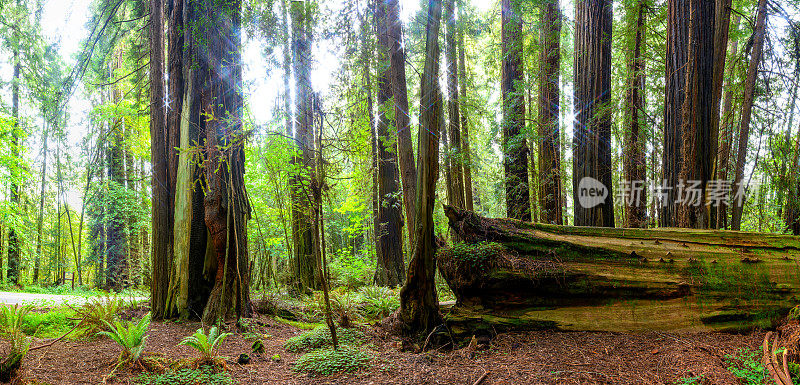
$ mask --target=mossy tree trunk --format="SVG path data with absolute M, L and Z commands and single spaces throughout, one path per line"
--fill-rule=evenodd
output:
M 457 306 L 449 313 L 448 321 L 457 334 L 471 331 L 510 328 L 553 328 L 571 330 L 600 330 L 623 331 L 650 330 L 743 330 L 774 325 L 795 303 L 800 290 L 800 272 L 796 267 L 800 257 L 800 239 L 791 236 L 725 231 L 678 229 L 650 229 L 579 227 L 538 224 L 508 219 L 493 219 L 481 217 L 471 212 L 445 207 L 450 226 L 467 242 L 438 252 L 438 267 L 457 298 Z

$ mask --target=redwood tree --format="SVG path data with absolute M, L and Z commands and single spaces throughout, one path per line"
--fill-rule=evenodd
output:
M 406 281 L 400 292 L 400 308 L 398 316 L 408 334 L 424 333 L 431 330 L 442 322 L 438 307 L 438 300 L 435 283 L 435 265 L 436 243 L 434 231 L 433 215 L 439 167 L 439 141 L 437 137 L 442 127 L 442 101 L 438 80 L 440 51 L 438 41 L 442 8 L 441 0 L 429 0 L 426 31 L 425 61 L 421 83 L 420 120 L 421 128 L 418 134 L 417 187 L 416 204 L 417 220 L 415 224 L 412 257 L 408 267 Z
M 690 0 L 690 27 L 689 48 L 687 54 L 685 96 L 682 114 L 683 145 L 681 149 L 682 163 L 679 177 L 684 187 L 683 196 L 678 211 L 679 226 L 693 228 L 707 228 L 709 224 L 709 217 L 705 193 L 706 186 L 713 174 L 714 155 L 716 138 L 712 126 L 713 95 L 714 31 L 714 21 L 715 17 L 714 2 L 705 0 Z
M 539 149 L 539 202 L 542 222 L 554 224 L 562 224 L 561 202 L 562 196 L 560 170 L 560 134 L 559 113 L 560 107 L 559 88 L 561 13 L 559 7 L 559 0 L 548 0 L 544 5 L 540 35 L 541 50 L 539 64 L 539 70 L 541 75 L 539 79 L 539 122 L 538 127 Z
M 502 80 L 501 85 L 503 104 L 502 141 L 505 177 L 505 192 L 507 217 L 527 221 L 531 221 L 531 210 L 529 194 L 528 167 L 528 155 L 529 151 L 523 131 L 525 124 L 525 110 L 523 52 L 522 17 L 521 0 L 501 0 L 501 46 L 502 50 L 501 71 Z
M 682 163 L 681 150 L 683 145 L 682 122 L 682 112 L 685 96 L 687 54 L 689 34 L 688 24 L 689 16 L 689 0 L 668 0 L 667 44 L 665 70 L 665 89 L 664 134 L 662 172 L 662 179 L 665 186 L 665 201 L 661 203 L 661 212 L 659 218 L 659 222 L 662 227 L 674 227 L 678 225 L 677 216 L 677 191 L 674 187 L 678 185 L 679 175 Z
M 737 156 L 735 177 L 733 186 L 734 190 L 742 189 L 742 194 L 744 189 L 742 185 L 743 181 L 744 172 L 751 119 L 751 114 L 754 101 L 755 84 L 758 76 L 758 70 L 761 60 L 766 31 L 766 16 L 767 18 L 766 0 L 759 0 L 758 5 L 756 23 L 754 31 L 752 49 L 745 82 L 744 98 L 742 102 L 741 119 L 739 129 L 739 139 Z M 733 200 L 733 206 L 731 222 L 731 229 L 736 230 L 740 229 L 745 197 L 742 195 L 741 198 Z
M 579 0 L 576 5 L 575 60 L 574 80 L 575 94 L 574 100 L 576 114 L 573 144 L 573 196 L 575 211 L 574 224 L 578 226 L 599 226 L 614 227 L 611 156 L 611 129 L 610 92 L 612 21 L 612 2 L 607 0 Z M 580 185 L 582 178 L 592 178 L 601 183 L 606 190 L 606 196 L 600 203 L 591 207 L 583 207 L 579 201 Z
M 391 51 L 390 44 L 388 9 L 386 3 L 378 1 L 375 16 L 377 29 L 378 55 L 378 74 L 377 78 L 378 94 L 377 136 L 378 158 L 378 192 L 379 196 L 377 238 L 378 257 L 374 283 L 382 285 L 395 286 L 402 283 L 405 270 L 402 245 L 402 217 L 399 184 L 399 175 L 396 150 L 397 132 L 393 118 L 392 87 L 390 76 L 391 69 L 389 55 Z
M 645 5 L 642 0 L 638 0 L 633 6 L 628 9 L 629 14 L 627 18 L 634 31 L 632 50 L 628 57 L 627 80 L 625 102 L 625 134 L 623 150 L 623 164 L 624 178 L 629 188 L 629 193 L 625 200 L 625 227 L 645 227 L 647 223 L 646 212 L 646 187 L 644 183 L 646 176 L 646 159 L 645 155 L 646 145 L 640 114 L 644 114 L 644 97 L 645 63 L 642 54 L 645 14 Z

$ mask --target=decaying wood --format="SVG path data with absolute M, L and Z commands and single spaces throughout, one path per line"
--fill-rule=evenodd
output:
M 798 260 L 800 256 L 800 238 L 781 235 L 726 231 L 679 229 L 645 229 L 578 227 L 538 224 L 509 219 L 491 219 L 447 206 L 445 212 L 452 228 L 466 242 L 440 251 L 437 259 L 440 272 L 456 295 L 457 303 L 449 312 L 448 320 L 455 333 L 480 333 L 479 328 L 492 333 L 504 329 L 526 329 L 549 328 L 569 330 L 599 330 L 622 331 L 653 330 L 695 331 L 710 330 L 744 330 L 756 327 L 772 327 L 796 302 L 800 287 Z

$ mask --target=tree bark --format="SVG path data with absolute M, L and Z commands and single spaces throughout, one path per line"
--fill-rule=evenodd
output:
M 166 114 L 164 102 L 164 73 L 163 0 L 150 0 L 150 21 L 149 25 L 150 41 L 150 121 L 152 178 L 151 182 L 152 196 L 151 228 L 152 238 L 151 308 L 154 320 L 164 318 L 169 282 L 169 271 L 172 231 L 170 198 L 172 194 L 173 185 L 169 185 L 167 158 L 168 160 Z
M 311 11 L 306 2 L 291 2 L 290 7 L 292 26 L 292 50 L 295 81 L 295 142 L 298 148 L 294 161 L 302 172 L 294 176 L 292 190 L 293 206 L 292 210 L 293 220 L 293 235 L 296 271 L 295 284 L 298 291 L 302 293 L 310 289 L 318 289 L 320 281 L 318 263 L 313 254 L 313 235 L 310 188 L 311 182 L 310 176 L 313 165 L 313 93 L 310 81 L 310 70 L 312 55 Z
M 502 54 L 501 69 L 502 81 L 501 86 L 503 102 L 503 121 L 502 125 L 503 141 L 502 145 L 504 162 L 506 210 L 509 217 L 527 221 L 531 221 L 531 208 L 529 196 L 528 165 L 529 150 L 523 133 L 525 122 L 524 78 L 523 57 L 523 37 L 522 33 L 521 0 L 501 0 L 501 42 Z
M 612 3 L 606 0 L 580 0 L 576 5 L 575 70 L 575 105 L 576 117 L 573 144 L 573 198 L 575 210 L 575 226 L 595 226 L 614 227 L 611 156 L 611 82 Z M 598 181 L 605 190 L 605 197 L 597 201 L 585 200 L 591 185 L 599 186 Z M 581 196 L 584 196 L 585 204 L 581 204 Z
M 451 228 L 463 237 L 466 243 L 439 251 L 438 260 L 440 272 L 456 295 L 457 304 L 447 315 L 448 326 L 456 335 L 475 334 L 489 330 L 554 328 L 568 330 L 589 330 L 632 331 L 655 330 L 693 331 L 711 330 L 733 331 L 773 326 L 794 306 L 793 299 L 800 291 L 799 274 L 793 263 L 800 240 L 790 236 L 722 231 L 678 229 L 616 229 L 562 226 L 520 222 L 516 220 L 484 218 L 466 211 L 445 207 Z
M 197 75 L 202 79 L 198 92 L 203 119 L 200 126 L 206 141 L 203 150 L 206 162 L 204 169 L 207 186 L 204 202 L 204 216 L 216 263 L 215 283 L 203 312 L 203 321 L 210 324 L 232 317 L 247 317 L 251 316 L 249 259 L 247 236 L 247 222 L 250 216 L 250 207 L 244 185 L 244 153 L 245 137 L 242 124 L 243 102 L 241 91 L 242 76 L 241 61 L 241 0 L 214 0 L 196 10 L 200 20 L 209 20 L 209 23 L 194 23 L 200 40 L 195 42 L 204 46 L 198 50 Z
M 391 51 L 389 30 L 388 5 L 380 1 L 376 3 L 375 23 L 377 28 L 378 54 L 378 74 L 377 78 L 378 94 L 377 136 L 379 181 L 378 188 L 379 200 L 377 237 L 378 257 L 374 280 L 377 285 L 394 286 L 401 284 L 405 273 L 402 244 L 402 216 L 400 196 L 399 174 L 396 149 L 397 137 L 396 122 L 393 118 L 396 103 L 392 103 L 391 62 L 390 57 Z
M 626 91 L 625 112 L 626 116 L 625 133 L 625 143 L 623 147 L 624 161 L 623 168 L 626 187 L 628 191 L 625 197 L 625 227 L 647 227 L 646 188 L 646 159 L 645 155 L 646 143 L 642 133 L 642 122 L 639 115 L 644 112 L 645 72 L 645 64 L 642 52 L 645 15 L 646 11 L 644 1 L 638 0 L 636 5 L 628 10 L 631 14 L 628 19 L 634 32 L 633 50 L 628 59 L 628 77 Z
M 735 62 L 726 68 L 727 76 L 727 83 L 724 95 L 724 100 L 721 115 L 719 149 L 719 154 L 717 158 L 717 180 L 722 180 L 726 181 L 730 180 L 730 155 L 733 139 L 734 125 L 733 100 L 733 92 L 732 94 Z M 716 211 L 716 228 L 728 228 L 728 202 L 722 201 Z M 734 39 L 728 41 L 729 49 L 733 58 L 737 57 L 738 40 Z M 740 18 L 740 14 L 735 14 L 733 23 L 734 27 L 738 28 Z
M 390 75 L 395 108 L 394 113 L 398 137 L 397 144 L 400 170 L 402 182 L 406 226 L 409 237 L 409 244 L 413 244 L 413 232 L 415 217 L 416 176 L 417 172 L 414 162 L 413 145 L 411 133 L 405 64 L 406 60 L 402 23 L 400 19 L 400 8 L 398 0 L 387 0 L 386 2 L 390 61 Z
M 456 0 L 446 0 L 444 7 L 444 17 L 446 21 L 445 39 L 447 92 L 448 96 L 448 136 L 451 148 L 448 152 L 452 185 L 452 205 L 461 208 L 465 207 L 463 172 L 463 154 L 460 123 L 461 125 L 458 85 L 458 59 L 456 39 L 457 35 L 457 29 L 455 4 Z
M 12 88 L 12 112 L 13 130 L 11 140 L 11 152 L 12 158 L 17 159 L 20 157 L 20 138 L 21 134 L 19 109 L 20 85 L 21 80 L 20 45 L 19 37 L 16 28 L 14 34 L 17 38 L 13 50 L 12 63 L 13 67 Z M 8 274 L 7 279 L 13 285 L 20 285 L 21 271 L 21 257 L 20 242 L 16 230 L 16 224 L 12 224 L 9 228 L 8 243 Z M 16 215 L 20 215 L 20 190 L 19 185 L 21 176 L 17 166 L 12 166 L 11 171 L 10 199 L 12 210 Z M 17 0 L 16 4 L 18 7 L 21 3 Z
M 683 142 L 681 150 L 682 160 L 679 185 L 675 187 L 680 191 L 683 185 L 682 198 L 678 207 L 679 226 L 690 228 L 708 228 L 710 220 L 705 191 L 713 174 L 715 139 L 712 124 L 714 69 L 714 2 L 706 0 L 690 0 L 690 31 L 684 104 L 682 122 Z
M 665 87 L 666 97 L 665 101 L 663 157 L 662 168 L 662 182 L 665 189 L 664 201 L 660 202 L 661 206 L 661 213 L 659 217 L 659 224 L 663 227 L 673 227 L 678 226 L 677 204 L 679 200 L 677 188 L 679 180 L 679 175 L 682 168 L 682 156 L 683 136 L 682 111 L 685 97 L 686 75 L 686 66 L 688 61 L 689 19 L 689 0 L 668 0 L 667 45 L 665 71 Z
M 460 101 L 459 105 L 460 109 L 460 121 L 462 145 L 464 190 L 465 208 L 470 211 L 474 210 L 474 205 L 472 175 L 471 171 L 472 167 L 470 147 L 469 123 L 465 106 L 467 102 L 467 76 L 465 46 L 465 24 L 466 24 L 463 0 L 459 4 L 459 17 L 460 21 L 459 36 L 459 56 L 458 60 Z
M 406 281 L 400 292 L 400 308 L 398 316 L 408 334 L 423 334 L 441 323 L 434 277 L 436 269 L 435 261 L 436 247 L 433 218 L 436 186 L 439 164 L 439 142 L 437 136 L 442 128 L 441 120 L 443 116 L 441 95 L 438 82 L 440 49 L 438 41 L 442 8 L 441 0 L 429 0 L 426 30 L 425 62 L 421 84 L 420 120 L 421 128 L 418 134 L 419 143 L 416 206 L 417 219 L 411 260 L 408 267 Z
M 40 272 L 40 259 L 42 248 L 43 225 L 44 215 L 44 209 L 47 167 L 48 143 L 48 137 L 47 120 L 44 116 L 44 107 L 43 110 L 43 117 L 45 121 L 44 123 L 42 135 L 43 150 L 41 174 L 39 209 L 37 221 L 37 232 L 36 251 L 33 275 L 33 283 L 36 284 L 39 282 Z
M 733 200 L 731 227 L 734 230 L 740 230 L 744 204 L 746 197 L 744 196 L 745 188 L 742 184 L 746 162 L 747 148 L 748 143 L 752 108 L 754 101 L 755 84 L 758 76 L 758 70 L 762 57 L 763 45 L 766 33 L 766 0 L 759 0 L 757 12 L 756 24 L 754 30 L 752 50 L 745 83 L 744 98 L 742 102 L 742 108 L 736 166 L 736 170 L 733 188 L 741 192 L 739 198 Z
M 542 45 L 539 62 L 539 70 L 540 74 L 538 94 L 539 110 L 538 138 L 539 142 L 539 204 L 541 211 L 541 221 L 545 223 L 558 224 L 563 224 L 561 208 L 562 192 L 561 186 L 560 137 L 560 127 L 559 118 L 560 106 L 559 91 L 561 12 L 559 6 L 559 0 L 550 0 L 543 5 L 542 20 L 542 28 L 540 32 L 540 44 Z

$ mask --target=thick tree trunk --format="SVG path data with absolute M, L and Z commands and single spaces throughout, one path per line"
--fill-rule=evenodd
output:
M 210 23 L 196 23 L 197 35 L 201 38 L 195 43 L 204 45 L 204 49 L 198 49 L 197 75 L 203 80 L 197 93 L 201 98 L 200 107 L 205 117 L 200 126 L 206 141 L 203 151 L 206 162 L 204 169 L 207 186 L 204 202 L 204 216 L 216 263 L 214 284 L 203 313 L 203 321 L 210 324 L 232 317 L 247 317 L 251 316 L 249 258 L 247 236 L 247 222 L 250 216 L 250 207 L 244 184 L 244 152 L 245 138 L 242 125 L 243 99 L 241 93 L 242 76 L 241 61 L 241 0 L 214 0 L 198 9 L 198 20 L 205 19 Z
M 538 135 L 539 143 L 539 204 L 541 211 L 541 221 L 546 223 L 563 224 L 561 208 L 562 192 L 560 153 L 560 127 L 559 118 L 560 106 L 559 91 L 561 14 L 559 7 L 559 0 L 550 0 L 545 3 L 542 15 L 542 26 L 540 37 L 541 50 L 539 64 L 540 77 L 538 93 L 539 113 Z
M 413 145 L 411 134 L 407 85 L 405 69 L 406 56 L 404 46 L 402 23 L 400 19 L 400 8 L 398 0 L 388 0 L 385 2 L 387 9 L 387 31 L 389 42 L 390 68 L 389 75 L 391 79 L 394 102 L 395 119 L 398 139 L 397 144 L 402 184 L 406 226 L 410 240 L 409 244 L 413 244 L 413 232 L 415 217 L 416 176 L 417 172 L 414 162 Z
M 685 90 L 686 94 L 683 108 L 682 127 L 683 135 L 681 171 L 679 177 L 682 182 L 676 187 L 682 195 L 678 210 L 679 226 L 690 228 L 707 228 L 710 221 L 707 203 L 716 205 L 716 202 L 708 201 L 705 192 L 707 187 L 714 190 L 717 186 L 709 186 L 708 182 L 713 176 L 714 153 L 717 139 L 714 135 L 712 124 L 713 96 L 714 34 L 714 3 L 706 0 L 690 0 L 690 32 Z
M 445 39 L 447 92 L 448 96 L 448 136 L 450 143 L 450 148 L 448 152 L 452 185 L 452 205 L 461 208 L 465 207 L 463 172 L 463 151 L 462 147 L 460 110 L 458 86 L 458 59 L 456 39 L 458 30 L 456 19 L 455 0 L 446 0 L 444 7 L 444 17 L 446 22 Z
M 575 68 L 575 111 L 577 111 L 573 142 L 573 197 L 575 212 L 574 225 L 614 227 L 611 156 L 611 82 L 612 2 L 605 0 L 581 0 L 576 5 Z M 593 196 L 592 191 L 601 191 L 600 196 Z
M 661 208 L 659 223 L 661 227 L 674 227 L 678 225 L 677 204 L 679 200 L 677 188 L 679 181 L 679 175 L 682 168 L 682 156 L 683 136 L 682 111 L 685 97 L 686 75 L 686 67 L 688 60 L 689 22 L 690 18 L 689 5 L 689 0 L 668 0 L 667 45 L 665 72 L 665 91 L 664 134 L 662 172 L 662 180 L 665 191 L 664 201 L 660 202 Z
M 443 116 L 441 94 L 438 81 L 439 67 L 439 46 L 438 41 L 442 8 L 441 0 L 429 0 L 426 30 L 426 53 L 421 85 L 420 120 L 421 128 L 418 134 L 419 151 L 417 164 L 418 172 L 417 180 L 415 240 L 405 282 L 400 292 L 400 308 L 398 316 L 408 334 L 423 334 L 441 323 L 434 277 L 436 270 L 435 258 L 436 250 L 433 216 L 439 165 L 439 142 L 437 137 L 443 128 L 441 122 Z
M 501 46 L 502 50 L 501 71 L 502 80 L 501 85 L 503 104 L 502 141 L 505 178 L 505 195 L 507 215 L 513 218 L 531 221 L 531 206 L 529 196 L 528 165 L 528 158 L 529 152 L 525 137 L 522 132 L 525 125 L 525 110 L 523 60 L 522 9 L 520 0 L 501 0 Z
M 151 183 L 152 194 L 151 231 L 152 235 L 151 266 L 151 307 L 154 320 L 164 318 L 169 284 L 169 264 L 171 257 L 172 224 L 170 221 L 172 204 L 170 200 L 174 186 L 169 184 L 167 159 L 168 153 L 166 115 L 164 99 L 164 73 L 163 0 L 150 0 L 150 21 L 149 25 L 150 41 L 150 115 L 151 161 L 152 174 Z
M 747 148 L 751 119 L 751 114 L 754 101 L 755 84 L 758 76 L 758 70 L 761 60 L 766 31 L 766 19 L 767 15 L 766 0 L 759 0 L 756 23 L 754 31 L 751 55 L 747 73 L 739 130 L 739 139 L 736 164 L 736 170 L 733 187 L 737 192 L 737 196 L 733 201 L 731 225 L 732 230 L 740 230 L 743 210 L 745 200 L 744 171 L 746 163 Z
M 678 229 L 615 229 L 561 226 L 520 222 L 516 220 L 484 218 L 466 211 L 445 207 L 450 226 L 468 242 L 439 252 L 438 265 L 442 275 L 456 295 L 457 303 L 447 317 L 448 326 L 457 335 L 516 329 L 553 328 L 571 330 L 639 331 L 646 330 L 698 331 L 705 330 L 749 330 L 755 327 L 771 327 L 794 305 L 794 299 L 800 292 L 800 274 L 795 267 L 800 240 L 790 236 L 722 231 Z
M 378 192 L 379 196 L 377 238 L 378 257 L 374 280 L 377 285 L 396 286 L 401 284 L 405 273 L 402 244 L 402 216 L 400 196 L 399 174 L 396 149 L 397 135 L 396 125 L 391 113 L 393 109 L 390 59 L 391 47 L 389 29 L 388 6 L 383 2 L 377 2 L 375 16 L 378 46 L 378 66 L 379 72 L 377 77 L 378 95 L 377 136 L 378 158 Z
M 712 154 L 712 178 L 718 173 L 718 163 L 717 158 L 719 154 L 720 126 L 721 116 L 720 107 L 722 98 L 723 78 L 725 71 L 725 64 L 728 46 L 730 24 L 731 0 L 716 0 L 715 5 L 715 16 L 713 50 L 713 87 L 712 94 L 713 99 L 712 112 L 712 130 L 711 135 L 713 139 L 711 152 Z M 714 205 L 709 207 L 709 228 L 718 228 L 717 213 L 721 205 Z
M 625 111 L 626 120 L 625 129 L 625 143 L 623 147 L 624 161 L 623 167 L 625 183 L 628 192 L 625 197 L 625 227 L 647 227 L 646 196 L 646 159 L 645 154 L 646 144 L 642 129 L 642 122 L 639 116 L 644 113 L 645 71 L 645 64 L 642 52 L 645 16 L 645 3 L 641 0 L 627 12 L 633 13 L 628 17 L 634 31 L 633 44 L 633 49 L 628 59 L 628 83 L 626 88 Z
M 721 115 L 719 147 L 719 153 L 717 159 L 717 180 L 722 180 L 726 181 L 730 180 L 730 155 L 733 139 L 734 126 L 733 99 L 733 82 L 735 63 L 726 68 L 727 75 L 727 83 L 724 95 L 724 100 Z M 728 202 L 722 201 L 716 209 L 716 228 L 728 228 Z M 733 39 L 728 42 L 730 53 L 733 58 L 737 57 L 738 40 Z M 740 19 L 740 14 L 735 14 L 733 23 L 734 27 L 738 27 Z
M 295 281 L 296 289 L 301 293 L 311 289 L 319 289 L 318 263 L 313 253 L 313 235 L 310 188 L 310 171 L 313 166 L 313 92 L 310 81 L 312 37 L 311 32 L 311 10 L 306 2 L 291 2 L 290 9 L 292 28 L 292 50 L 295 81 L 295 128 L 294 139 L 298 148 L 294 161 L 299 169 L 306 170 L 293 177 L 292 194 L 293 237 L 294 249 Z
M 471 211 L 474 209 L 474 205 L 472 175 L 471 171 L 472 167 L 470 147 L 469 123 L 466 110 L 467 96 L 466 90 L 467 76 L 465 46 L 465 26 L 466 22 L 464 19 L 466 16 L 464 10 L 463 0 L 459 4 L 459 18 L 461 21 L 459 31 L 459 40 L 458 75 L 460 98 L 459 111 L 462 143 L 462 162 L 464 187 L 465 208 Z

